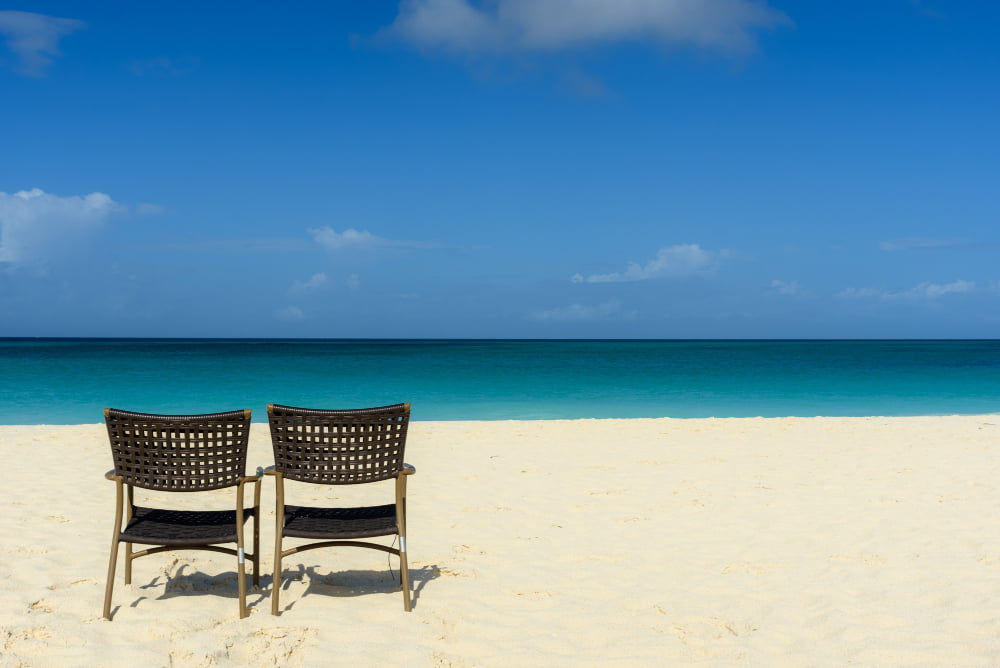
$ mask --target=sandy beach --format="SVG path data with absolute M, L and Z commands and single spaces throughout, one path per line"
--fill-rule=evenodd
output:
M 0 426 L 0 451 L 5 469 L 0 535 L 0 666 L 166 665 L 578 666 L 582 665 L 983 666 L 1000 664 L 1000 415 L 898 418 L 677 419 L 412 423 L 406 459 L 418 469 L 409 486 L 409 552 L 415 594 L 413 613 L 403 612 L 395 560 L 379 552 L 342 548 L 307 552 L 286 558 L 281 617 L 270 616 L 274 489 L 268 478 L 263 485 L 262 586 L 249 594 L 250 618 L 238 619 L 234 559 L 223 555 L 185 550 L 137 560 L 131 587 L 116 581 L 113 622 L 100 618 L 113 512 L 114 485 L 102 477 L 112 467 L 104 426 Z M 254 425 L 249 460 L 252 466 L 272 463 L 266 425 Z M 333 489 L 347 501 L 356 489 Z

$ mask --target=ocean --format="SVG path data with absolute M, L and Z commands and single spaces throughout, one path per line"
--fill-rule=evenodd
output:
M 434 340 L 0 339 L 0 424 L 77 424 L 102 422 L 104 406 L 151 413 L 202 413 L 252 408 L 255 421 L 266 421 L 267 402 L 318 408 L 355 408 L 411 401 L 413 420 L 481 420 L 670 417 L 891 416 L 1000 413 L 1000 340 L 815 341 L 811 340 Z

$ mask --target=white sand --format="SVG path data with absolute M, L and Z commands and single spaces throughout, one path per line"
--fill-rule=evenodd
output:
M 1000 415 L 920 418 L 802 419 L 608 420 L 521 422 L 414 422 L 406 459 L 418 468 L 410 483 L 409 551 L 416 594 L 413 613 L 403 612 L 401 595 L 389 579 L 389 558 L 381 552 L 344 548 L 310 551 L 286 558 L 282 617 L 269 615 L 273 529 L 273 482 L 264 479 L 261 588 L 250 593 L 251 617 L 238 619 L 234 558 L 205 552 L 179 551 L 136 560 L 132 586 L 123 586 L 119 564 L 112 623 L 100 619 L 113 513 L 114 485 L 102 478 L 111 465 L 103 424 L 68 427 L 0 427 L 0 453 L 4 466 L 0 523 L 0 665 L 329 665 L 496 666 L 505 665 L 1000 666 Z M 254 425 L 250 462 L 255 466 L 272 463 L 266 426 Z

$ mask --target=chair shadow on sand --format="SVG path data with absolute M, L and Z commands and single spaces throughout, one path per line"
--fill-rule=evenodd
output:
M 320 572 L 315 568 L 299 564 L 283 568 L 282 588 L 286 593 L 293 582 L 307 581 L 307 587 L 300 597 L 282 606 L 282 611 L 288 611 L 295 607 L 301 599 L 311 596 L 335 598 L 347 598 L 378 594 L 398 594 L 400 586 L 398 570 L 356 570 Z M 136 584 L 132 587 L 143 592 L 163 587 L 162 595 L 154 596 L 140 594 L 127 606 L 134 608 L 149 599 L 164 600 L 179 597 L 211 596 L 232 599 L 237 598 L 236 571 L 225 571 L 213 575 L 199 570 L 191 570 L 190 564 L 182 564 L 171 573 L 160 573 L 144 584 Z M 438 565 L 421 567 L 410 567 L 413 607 L 418 607 L 422 592 L 427 583 L 442 576 Z M 259 587 L 248 587 L 247 607 L 251 609 L 268 604 L 273 584 L 273 575 L 261 574 Z M 113 612 L 117 612 L 120 606 L 115 606 Z
M 400 587 L 398 570 L 389 571 L 388 569 L 370 570 L 320 571 L 315 567 L 305 567 L 302 563 L 284 568 L 282 587 L 283 593 L 288 591 L 291 583 L 305 580 L 308 586 L 299 598 L 282 606 L 282 611 L 290 611 L 303 599 L 312 596 L 336 598 L 347 598 L 378 594 L 398 594 Z M 412 590 L 412 606 L 417 609 L 424 588 L 430 581 L 439 578 L 441 574 L 440 568 L 436 565 L 417 567 L 409 566 Z M 267 580 L 270 588 L 272 578 L 268 576 Z

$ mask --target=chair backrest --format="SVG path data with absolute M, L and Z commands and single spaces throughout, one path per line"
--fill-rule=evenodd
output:
M 352 410 L 320 410 L 268 404 L 268 413 L 276 470 L 287 479 L 322 484 L 358 484 L 395 478 L 402 467 L 410 410 L 410 403 L 382 407 Z
M 168 415 L 146 414 L 106 408 L 105 417 L 116 473 L 122 476 L 125 483 L 147 489 L 174 491 L 203 491 L 234 486 L 245 473 L 250 427 L 251 410 L 197 415 Z

